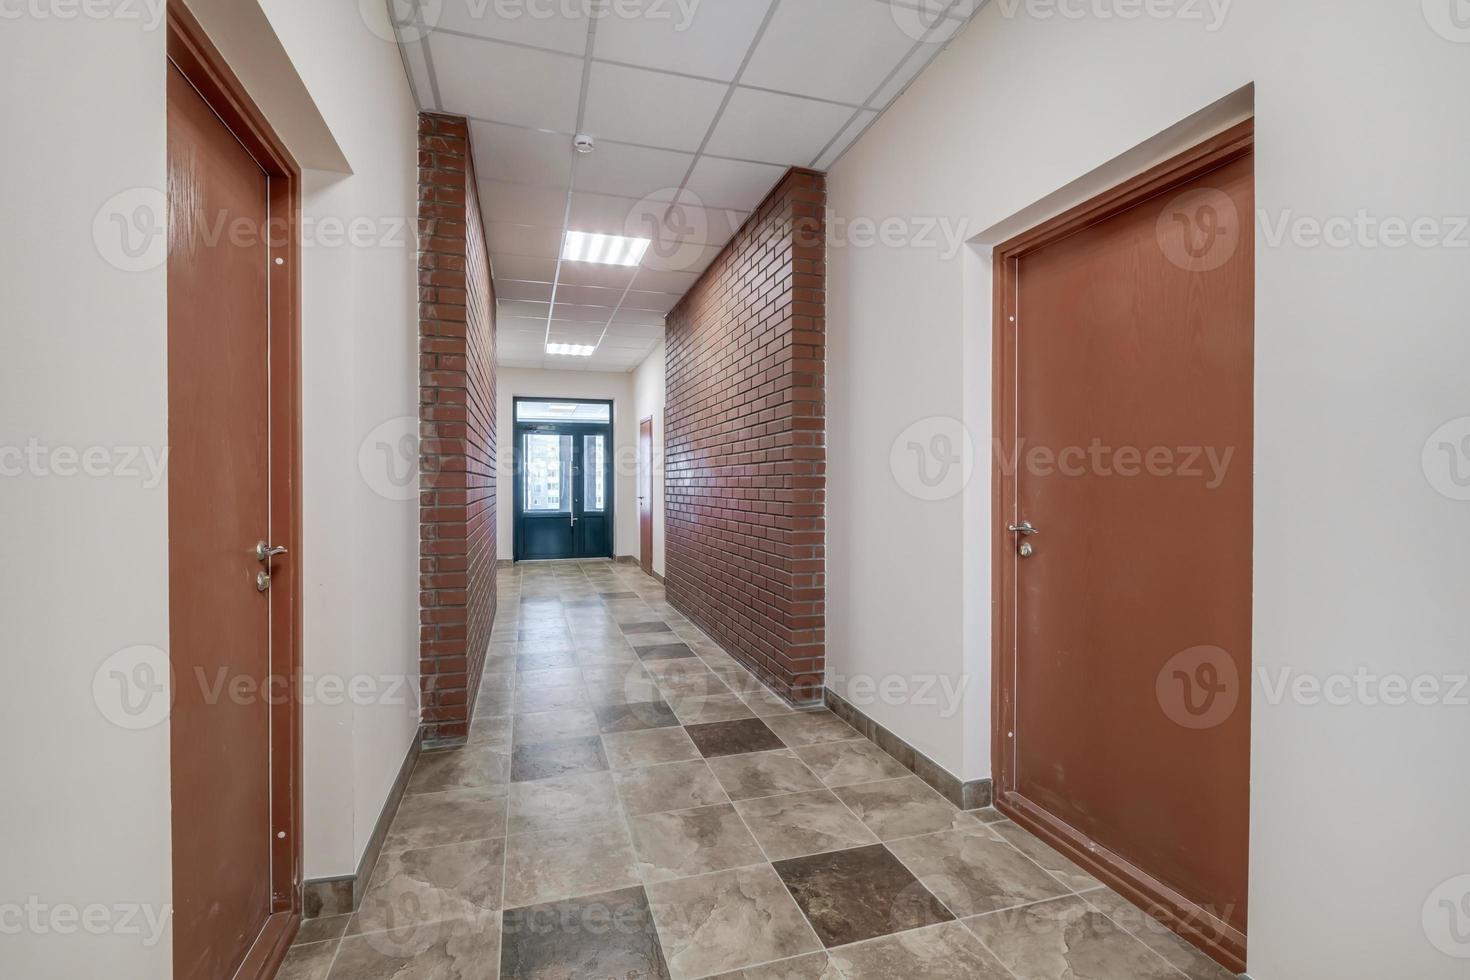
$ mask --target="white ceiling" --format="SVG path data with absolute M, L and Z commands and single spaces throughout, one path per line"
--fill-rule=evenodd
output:
M 423 108 L 468 116 L 499 308 L 499 360 L 507 366 L 626 372 L 635 368 L 662 337 L 664 317 L 790 165 L 826 170 L 972 17 L 981 0 L 389 0 L 414 92 Z M 637 269 L 558 261 L 567 229 L 654 238 L 654 243 Z M 547 356 L 546 342 L 597 345 L 592 357 Z M 594 136 L 596 150 L 578 155 L 571 144 L 577 132 Z

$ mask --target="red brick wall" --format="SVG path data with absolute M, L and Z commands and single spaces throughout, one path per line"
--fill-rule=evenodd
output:
M 454 742 L 466 738 L 496 608 L 496 395 L 494 298 L 465 119 L 426 113 L 420 115 L 419 142 L 420 429 L 421 441 L 420 583 L 422 722 L 427 743 Z
M 775 689 L 798 702 L 820 698 L 824 673 L 825 348 L 824 177 L 811 171 L 791 170 L 668 317 L 665 459 L 667 592 L 671 603 Z

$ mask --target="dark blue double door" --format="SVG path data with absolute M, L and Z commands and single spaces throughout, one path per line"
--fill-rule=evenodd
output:
M 541 560 L 613 556 L 612 437 L 610 424 L 551 423 L 520 423 L 516 425 L 515 554 L 516 560 Z

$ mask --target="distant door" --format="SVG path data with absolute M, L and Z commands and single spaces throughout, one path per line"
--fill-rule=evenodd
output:
M 1001 485 L 1000 601 L 1013 646 L 1000 652 L 1003 711 L 997 734 L 1000 808 L 1049 838 L 1062 841 L 1133 897 L 1172 908 L 1176 926 L 1238 970 L 1244 956 L 1248 865 L 1252 556 L 1253 322 L 1253 169 L 1248 134 L 1205 147 L 1142 195 L 1011 249 L 1000 264 L 1004 344 L 997 366 L 1010 389 L 1002 413 L 1002 459 L 1014 464 Z
M 516 399 L 515 557 L 519 560 L 613 557 L 613 500 L 611 403 L 602 402 L 556 401 Z
M 653 560 L 653 498 L 654 494 L 653 453 L 653 418 L 649 417 L 640 422 L 639 459 L 640 487 L 639 504 L 640 526 L 640 563 L 644 572 L 650 576 L 654 575 Z
M 175 694 L 171 715 L 174 924 L 174 977 L 184 980 L 235 976 L 272 913 L 271 705 L 265 697 L 212 696 L 242 683 L 264 692 L 271 670 L 271 596 L 256 585 L 263 566 L 253 553 L 256 542 L 271 535 L 269 254 L 264 234 L 211 239 L 211 229 L 231 222 L 261 232 L 269 226 L 269 178 L 179 69 L 170 64 L 167 75 L 169 192 L 168 321 L 170 652 Z

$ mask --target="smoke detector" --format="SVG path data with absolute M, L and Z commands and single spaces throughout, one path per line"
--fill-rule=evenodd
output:
M 591 153 L 595 147 L 595 143 L 592 136 L 584 134 L 576 134 L 573 141 L 574 147 L 578 153 L 585 154 Z

